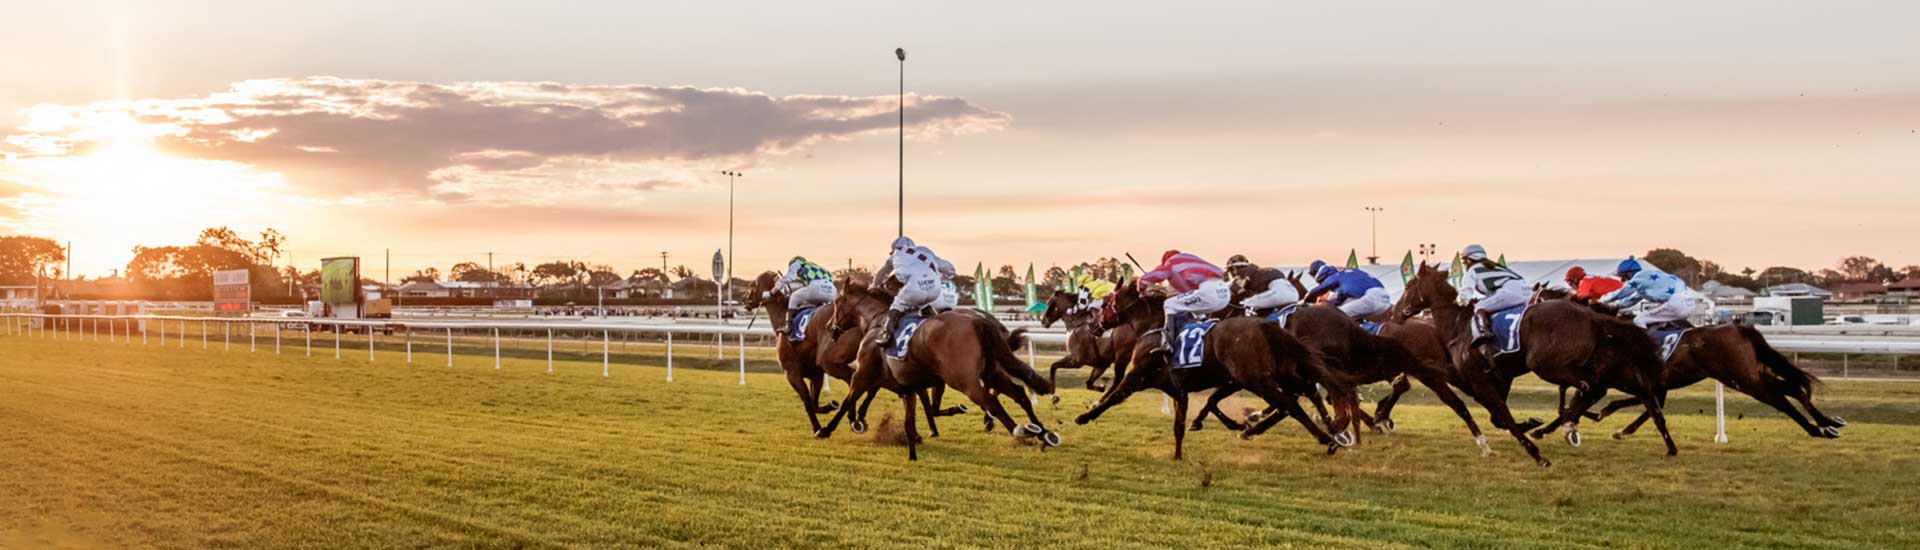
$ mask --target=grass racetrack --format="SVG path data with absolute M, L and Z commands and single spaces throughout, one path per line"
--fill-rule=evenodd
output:
M 1728 394 L 1730 444 L 1714 445 L 1711 383 L 1678 392 L 1669 408 L 1681 455 L 1666 459 L 1651 425 L 1624 442 L 1605 437 L 1628 418 L 1586 424 L 1586 446 L 1576 449 L 1553 437 L 1540 443 L 1554 467 L 1536 468 L 1510 439 L 1491 433 L 1495 456 L 1482 459 L 1458 420 L 1418 388 L 1396 413 L 1400 430 L 1329 458 L 1293 423 L 1246 442 L 1215 425 L 1188 435 L 1188 461 L 1171 462 L 1171 428 L 1157 392 L 1142 393 L 1090 426 L 1070 424 L 1095 396 L 1062 374 L 1063 402 L 1039 410 L 1066 443 L 1045 453 L 999 434 L 982 435 L 978 415 L 947 418 L 913 464 L 901 448 L 842 430 L 831 440 L 813 440 L 792 391 L 762 360 L 742 387 L 733 371 L 695 369 L 696 360 L 679 356 L 671 384 L 656 360 L 614 363 L 611 377 L 600 377 L 599 358 L 561 363 L 548 375 L 543 357 L 514 354 L 496 371 L 490 357 L 426 355 L 409 366 L 398 352 L 300 355 L 245 351 L 63 341 L 0 336 L 0 548 L 75 547 L 259 548 L 432 547 L 1002 547 L 1006 548 L 1443 547 L 1885 548 L 1920 545 L 1914 526 L 1920 511 L 1920 383 L 1831 381 L 1820 391 L 1824 409 L 1852 421 L 1842 440 L 1809 439 L 1787 419 L 1742 395 Z M 1516 391 L 1518 416 L 1548 416 L 1552 392 L 1529 377 Z M 874 402 L 872 420 L 899 415 L 899 400 L 886 393 Z

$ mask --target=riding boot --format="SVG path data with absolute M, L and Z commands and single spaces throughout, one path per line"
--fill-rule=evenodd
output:
M 1166 315 L 1162 330 L 1162 337 L 1161 350 L 1170 354 L 1174 352 L 1176 346 L 1184 315 L 1176 313 Z
M 779 334 L 784 335 L 791 334 L 795 329 L 794 325 L 796 321 L 798 310 L 789 309 L 786 313 L 785 317 L 786 317 L 785 323 L 782 328 L 776 331 Z
M 1475 310 L 1474 315 L 1474 328 L 1475 334 L 1472 344 L 1476 346 L 1491 343 L 1494 338 L 1492 327 L 1492 320 L 1493 312 L 1482 310 Z
M 907 312 L 903 310 L 890 309 L 887 313 L 882 326 L 880 336 L 875 340 L 883 347 L 887 347 L 892 345 L 895 328 Z

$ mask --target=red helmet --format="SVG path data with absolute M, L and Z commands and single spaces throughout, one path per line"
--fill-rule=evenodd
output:
M 1565 280 L 1570 282 L 1577 281 L 1584 279 L 1587 275 L 1584 269 L 1579 266 L 1573 266 L 1565 273 Z
M 1175 249 L 1169 249 L 1163 254 L 1162 261 L 1163 264 L 1169 261 L 1173 257 L 1181 253 L 1181 252 Z

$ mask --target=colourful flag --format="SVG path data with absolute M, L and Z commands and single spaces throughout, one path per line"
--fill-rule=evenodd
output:
M 1124 282 L 1131 281 L 1134 277 L 1134 265 L 1130 264 L 1122 264 L 1122 272 L 1121 281 Z
M 1412 253 L 1409 250 L 1404 257 L 1400 265 L 1400 273 L 1404 284 L 1414 276 L 1415 272 L 1415 266 Z
M 1498 259 L 1498 264 L 1503 267 L 1507 267 L 1507 261 L 1504 256 L 1504 254 L 1501 254 Z
M 1075 265 L 1068 275 L 1066 285 L 1067 292 L 1072 293 L 1077 293 L 1079 289 L 1078 282 L 1079 277 L 1084 273 L 1084 266 Z
M 1460 288 L 1464 282 L 1464 270 L 1461 256 L 1457 251 L 1451 263 L 1449 274 L 1449 278 L 1452 285 L 1456 288 Z
M 1037 293 L 1036 279 L 1034 266 L 1030 263 L 1024 287 L 1025 293 L 1025 305 L 1030 311 L 1039 304 Z
M 1359 264 L 1356 249 L 1350 249 L 1350 254 L 1345 266 L 1346 268 L 1351 269 L 1358 268 Z

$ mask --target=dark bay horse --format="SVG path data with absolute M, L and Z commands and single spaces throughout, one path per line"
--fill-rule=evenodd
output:
M 1139 338 L 1130 325 L 1120 325 L 1104 331 L 1096 310 L 1069 315 L 1065 312 L 1075 306 L 1076 297 L 1066 292 L 1055 292 L 1046 303 L 1046 312 L 1041 321 L 1043 327 L 1049 328 L 1056 322 L 1064 320 L 1068 330 L 1066 355 L 1052 363 L 1049 370 L 1049 381 L 1055 381 L 1059 369 L 1091 368 L 1085 384 L 1087 389 L 1102 392 L 1112 385 L 1101 387 L 1096 383 L 1109 368 L 1113 369 L 1115 382 L 1123 377 L 1131 358 L 1132 349 Z
M 1299 395 L 1312 392 L 1317 381 L 1325 384 L 1338 410 L 1349 410 L 1357 406 L 1353 390 L 1328 379 L 1320 356 L 1275 324 L 1256 318 L 1241 317 L 1221 320 L 1206 334 L 1202 361 L 1197 367 L 1173 369 L 1170 355 L 1159 351 L 1157 332 L 1164 319 L 1163 297 L 1143 296 L 1135 284 L 1124 284 L 1109 297 L 1109 305 L 1118 317 L 1143 336 L 1133 350 L 1133 367 L 1091 409 L 1075 418 L 1075 424 L 1087 424 L 1135 393 L 1147 389 L 1159 389 L 1173 401 L 1175 446 L 1173 460 L 1182 460 L 1189 392 L 1211 389 L 1228 392 L 1244 389 L 1263 399 L 1269 407 L 1287 413 L 1269 415 L 1243 431 L 1242 438 L 1251 438 L 1288 416 L 1295 418 L 1332 454 L 1341 446 L 1308 417 L 1297 401 Z
M 1463 402 L 1449 387 L 1450 376 L 1454 370 L 1451 365 L 1424 360 L 1415 354 L 1400 340 L 1386 336 L 1388 330 L 1398 327 L 1405 334 L 1420 334 L 1412 323 L 1401 323 L 1382 327 L 1382 336 L 1370 334 L 1339 309 L 1329 306 L 1303 306 L 1286 318 L 1286 330 L 1325 356 L 1330 378 L 1339 384 L 1351 387 L 1397 379 L 1396 391 L 1406 384 L 1405 378 L 1410 377 L 1421 382 L 1460 417 L 1472 435 L 1476 444 L 1484 450 L 1487 445 L 1484 435 Z M 1348 423 L 1337 420 L 1329 429 L 1337 434 L 1347 435 Z M 1348 441 L 1357 442 L 1358 435 L 1356 431 Z M 1391 403 L 1383 402 L 1382 409 L 1390 410 Z M 1354 417 L 1363 416 L 1354 410 Z
M 914 398 L 936 388 L 952 388 L 965 394 L 991 416 L 1001 421 L 1015 436 L 1035 436 L 1047 446 L 1059 445 L 1058 435 L 1046 429 L 1034 412 L 1026 390 L 1042 395 L 1054 394 L 1054 386 L 1012 352 L 1024 340 L 1023 330 L 1009 331 L 993 317 L 959 309 L 926 318 L 910 336 L 905 359 L 889 358 L 874 339 L 893 297 L 891 293 L 856 282 L 848 282 L 834 302 L 829 323 L 836 332 L 852 332 L 861 336 L 856 369 L 849 383 L 848 402 L 886 388 L 901 396 L 905 409 L 905 424 L 910 460 L 917 460 L 916 405 L 926 400 Z M 1025 411 L 1030 423 L 1017 427 L 995 394 L 1006 395 Z M 850 407 L 842 407 L 816 436 L 828 437 Z M 866 326 L 868 330 L 850 330 Z
M 790 385 L 799 396 L 806 409 L 814 433 L 821 428 L 817 415 L 835 412 L 839 402 L 820 404 L 818 399 L 827 375 L 846 382 L 853 374 L 852 363 L 856 357 L 859 336 L 854 334 L 833 335 L 824 317 L 819 317 L 819 322 L 811 322 L 803 330 L 806 338 L 796 343 L 783 336 L 776 337 L 776 354 Z M 770 271 L 762 273 L 755 281 L 754 290 L 743 304 L 750 310 L 764 306 L 776 331 L 788 331 L 788 294 L 774 288 L 779 275 Z M 859 421 L 864 432 L 864 414 Z
M 1597 313 L 1582 305 L 1558 299 L 1533 305 L 1519 322 L 1520 351 L 1486 358 L 1471 346 L 1471 309 L 1457 303 L 1457 292 L 1448 281 L 1445 272 L 1422 265 L 1408 285 L 1396 310 L 1403 319 L 1429 309 L 1441 330 L 1450 335 L 1450 346 L 1460 371 L 1471 379 L 1470 393 L 1493 414 L 1496 427 L 1509 430 L 1541 467 L 1550 465 L 1524 432 L 1533 427 L 1514 422 L 1505 402 L 1513 379 L 1529 371 L 1546 382 L 1579 390 L 1569 408 L 1561 410 L 1557 421 L 1566 425 L 1568 442 L 1578 443 L 1578 415 L 1614 388 L 1644 400 L 1666 444 L 1668 456 L 1678 454 L 1660 408 L 1661 361 L 1651 340 L 1633 324 Z
M 1719 325 L 1691 329 L 1683 334 L 1669 358 L 1665 361 L 1659 400 L 1663 402 L 1667 391 L 1688 386 L 1710 378 L 1780 411 L 1798 424 L 1810 436 L 1820 438 L 1837 438 L 1846 421 L 1822 413 L 1812 403 L 1812 393 L 1819 380 L 1816 376 L 1801 369 L 1767 343 L 1763 335 L 1753 327 L 1741 325 Z M 1621 409 L 1644 404 L 1639 397 L 1631 397 L 1608 403 L 1598 414 L 1588 416 L 1598 421 Z M 1632 434 L 1651 417 L 1651 411 L 1646 411 L 1614 435 L 1617 440 Z M 1595 311 L 1612 314 L 1613 309 L 1595 303 Z M 1806 410 L 1805 417 L 1792 404 L 1789 399 L 1799 402 Z M 1546 426 L 1535 432 L 1536 438 L 1555 426 Z

